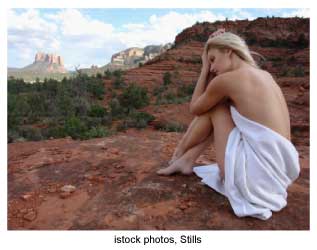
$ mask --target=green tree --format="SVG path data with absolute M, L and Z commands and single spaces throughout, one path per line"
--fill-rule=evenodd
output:
M 171 73 L 169 72 L 165 72 L 163 76 L 163 83 L 165 86 L 170 84 L 171 82 Z
M 147 94 L 147 89 L 143 87 L 140 87 L 134 84 L 129 84 L 128 88 L 124 89 L 123 93 L 119 96 L 119 100 L 122 107 L 126 108 L 128 110 L 141 108 L 147 106 L 149 103 L 149 98 Z

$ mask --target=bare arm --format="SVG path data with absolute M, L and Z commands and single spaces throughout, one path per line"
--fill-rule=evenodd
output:
M 210 71 L 210 63 L 208 62 L 207 55 L 207 50 L 206 45 L 204 46 L 202 57 L 202 67 L 201 72 L 194 90 L 191 101 L 190 106 L 192 106 L 197 100 L 205 91 L 206 88 L 209 83 L 215 76 Z
M 206 112 L 212 108 L 218 103 L 228 96 L 229 87 L 227 82 L 226 81 L 223 76 L 218 76 L 212 80 L 207 87 L 203 94 L 196 99 L 196 100 L 191 102 L 190 107 L 190 112 L 195 115 L 200 115 Z

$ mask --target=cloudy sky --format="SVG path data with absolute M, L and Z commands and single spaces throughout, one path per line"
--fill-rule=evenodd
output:
M 309 9 L 9 9 L 7 18 L 8 38 L 8 67 L 23 67 L 33 62 L 36 52 L 55 53 L 62 56 L 67 70 L 74 70 L 74 66 L 89 67 L 93 64 L 102 66 L 109 62 L 112 54 L 130 47 L 142 47 L 152 44 L 163 44 L 174 41 L 175 36 L 185 28 L 189 27 L 197 22 L 223 20 L 227 18 L 231 20 L 246 19 L 252 20 L 258 17 L 274 16 L 285 17 L 298 16 L 309 17 Z

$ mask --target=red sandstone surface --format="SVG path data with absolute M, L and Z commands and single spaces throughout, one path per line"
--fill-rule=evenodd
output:
M 275 213 L 267 222 L 251 218 L 236 218 L 227 199 L 201 183 L 199 177 L 177 175 L 166 177 L 156 175 L 155 171 L 166 165 L 183 133 L 157 131 L 152 125 L 143 130 L 130 129 L 109 137 L 83 141 L 77 141 L 70 138 L 33 142 L 21 142 L 8 144 L 8 229 L 130 229 L 161 230 L 168 229 L 177 230 L 181 229 L 192 230 L 198 229 L 223 230 L 239 229 L 244 230 L 272 229 L 285 230 L 292 229 L 309 230 L 309 52 L 308 48 L 300 49 L 281 47 L 265 47 L 254 44 L 251 48 L 265 56 L 268 60 L 264 63 L 264 67 L 271 72 L 281 87 L 288 103 L 291 118 L 292 140 L 300 154 L 301 172 L 300 176 L 288 190 L 288 205 L 281 212 Z M 188 84 L 197 81 L 201 64 L 192 61 L 199 59 L 203 46 L 203 42 L 189 40 L 193 35 L 210 30 L 218 25 L 243 33 L 248 28 L 247 36 L 253 36 L 259 41 L 265 39 L 282 39 L 285 34 L 293 41 L 297 41 L 299 35 L 295 32 L 297 28 L 306 36 L 309 32 L 307 19 L 258 19 L 254 21 L 225 22 L 214 24 L 200 24 L 185 30 L 176 37 L 176 46 L 152 61 L 140 68 L 130 70 L 124 75 L 126 82 L 135 82 L 150 89 L 162 83 L 162 76 L 167 71 L 171 72 L 176 82 Z M 169 121 L 176 121 L 188 125 L 192 118 L 188 111 L 188 103 L 156 106 L 151 105 L 143 109 L 157 117 L 154 123 Z M 282 76 L 281 72 L 284 67 L 291 68 L 301 65 L 306 73 L 306 76 Z M 215 161 L 214 151 L 211 146 L 196 162 L 200 165 Z M 275 63 L 269 58 L 281 58 Z

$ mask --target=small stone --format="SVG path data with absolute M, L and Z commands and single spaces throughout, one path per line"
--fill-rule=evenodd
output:
M 32 210 L 30 211 L 22 217 L 24 218 L 24 219 L 28 221 L 32 221 L 36 218 L 36 214 L 34 210 Z
M 27 213 L 27 209 L 25 208 L 21 209 L 18 211 L 23 214 Z
M 183 188 L 187 188 L 187 184 L 183 184 L 182 186 Z
M 125 166 L 121 165 L 116 165 L 115 168 L 117 169 L 121 169 Z
M 131 215 L 129 216 L 124 218 L 125 221 L 132 224 L 136 223 L 137 219 L 137 216 L 135 215 Z
M 63 192 L 60 194 L 60 198 L 65 199 L 69 197 L 70 195 L 71 197 L 71 192 Z
M 49 193 L 55 193 L 57 191 L 56 187 L 52 186 L 53 187 L 49 187 L 48 190 Z
M 119 155 L 119 150 L 117 149 L 112 149 L 111 152 L 112 154 Z
M 32 196 L 31 194 L 26 194 L 21 197 L 21 198 L 26 201 L 30 199 Z
M 185 210 L 187 207 L 187 205 L 185 204 L 180 204 L 179 207 L 181 210 Z
M 64 185 L 61 189 L 62 192 L 67 192 L 71 193 L 75 191 L 76 189 L 76 187 L 72 185 Z

